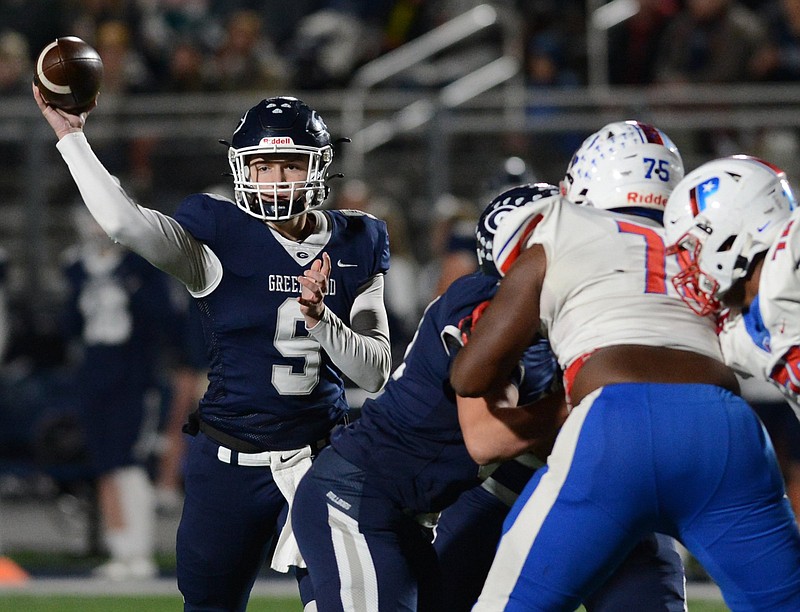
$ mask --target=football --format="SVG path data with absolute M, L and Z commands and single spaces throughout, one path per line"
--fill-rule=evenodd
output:
M 59 37 L 45 47 L 38 56 L 34 78 L 35 84 L 48 104 L 72 114 L 79 114 L 89 109 L 95 100 L 100 89 L 103 77 L 103 64 L 99 54 L 94 48 L 80 38 L 73 36 Z

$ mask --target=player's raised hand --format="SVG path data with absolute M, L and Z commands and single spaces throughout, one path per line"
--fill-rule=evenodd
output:
M 313 261 L 310 268 L 304 272 L 303 276 L 297 277 L 302 287 L 301 294 L 298 299 L 301 311 L 305 317 L 308 326 L 312 327 L 321 319 L 324 308 L 323 297 L 327 294 L 331 268 L 331 261 L 329 255 L 323 251 L 322 258 Z
M 89 111 L 76 115 L 70 114 L 53 106 L 46 103 L 41 93 L 35 84 L 32 84 L 33 95 L 38 107 L 47 121 L 54 131 L 59 140 L 67 134 L 82 131 Z M 91 107 L 96 106 L 96 100 Z

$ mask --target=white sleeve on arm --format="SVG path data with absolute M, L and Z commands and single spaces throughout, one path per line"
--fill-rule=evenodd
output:
M 207 295 L 219 284 L 222 274 L 221 263 L 212 250 L 194 238 L 174 219 L 157 211 L 139 206 L 129 198 L 117 181 L 99 161 L 82 132 L 65 135 L 58 143 L 57 147 L 66 163 L 89 211 L 110 238 L 137 253 L 162 270 L 172 275 L 185 284 L 191 293 L 197 296 Z
M 328 308 L 324 309 L 323 318 L 308 332 L 317 340 L 336 366 L 351 380 L 365 391 L 376 392 L 382 389 L 389 377 L 391 365 L 388 318 L 384 301 L 384 278 L 382 274 L 378 274 L 362 287 L 354 301 L 351 310 L 352 328 L 348 326 Z

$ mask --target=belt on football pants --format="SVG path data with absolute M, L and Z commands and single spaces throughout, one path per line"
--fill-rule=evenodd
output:
M 183 426 L 183 431 L 191 435 L 195 435 L 199 432 L 203 432 L 207 437 L 219 445 L 218 457 L 221 461 L 237 465 L 254 466 L 264 466 L 270 464 L 269 451 L 264 451 L 252 444 L 219 430 L 201 419 L 197 410 L 189 415 L 188 423 Z M 329 445 L 332 431 L 349 423 L 352 415 L 346 414 L 338 424 L 323 438 L 308 445 L 311 449 L 312 455 L 316 455 L 324 448 Z M 286 453 L 292 453 L 289 449 Z
M 234 465 L 245 466 L 270 466 L 271 462 L 271 457 L 275 457 L 275 451 L 267 451 L 252 453 L 245 453 L 220 445 L 217 451 L 217 458 L 222 462 Z M 309 445 L 312 455 L 316 455 L 320 450 L 329 444 L 330 439 L 327 437 Z M 281 451 L 281 461 L 289 461 L 303 449 L 289 449 L 291 450 Z
M 256 453 L 244 453 L 233 450 L 223 446 L 218 446 L 217 458 L 224 463 L 243 466 L 270 466 L 270 459 L 271 451 L 267 451 Z

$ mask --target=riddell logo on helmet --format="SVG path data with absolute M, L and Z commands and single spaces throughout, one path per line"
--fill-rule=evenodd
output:
M 651 193 L 647 194 L 643 194 L 636 192 L 628 192 L 627 199 L 628 204 L 644 204 L 666 206 L 668 198 L 661 194 L 655 194 Z
M 274 146 L 281 145 L 293 145 L 294 143 L 291 137 L 287 136 L 282 137 L 266 137 L 261 139 L 260 144 L 263 145 L 270 145 Z

